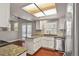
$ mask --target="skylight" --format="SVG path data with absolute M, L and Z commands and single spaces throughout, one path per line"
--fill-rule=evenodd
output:
M 37 13 L 41 11 L 33 4 L 31 4 L 29 5 L 22 8 L 22 9 L 31 14 Z
M 50 9 L 43 12 L 47 15 L 50 15 L 57 14 L 56 9 L 55 7 L 54 9 Z
M 37 17 L 47 16 L 50 15 L 57 14 L 56 7 L 54 3 L 45 3 L 39 4 L 35 3 L 37 4 L 33 3 L 29 5 L 22 8 L 22 9 L 31 14 Z
M 38 12 L 38 13 L 33 14 L 34 16 L 39 17 L 45 16 L 42 12 Z

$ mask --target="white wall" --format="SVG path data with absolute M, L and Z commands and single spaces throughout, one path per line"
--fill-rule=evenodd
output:
M 10 3 L 0 3 L 0 27 L 8 27 L 9 26 L 10 14 Z M 17 37 L 18 37 L 16 32 L 8 31 L 0 31 L 0 40 L 11 41 L 13 41 L 17 39 Z
M 23 19 L 29 20 L 33 20 L 38 19 L 38 18 L 32 15 L 27 12 L 26 12 L 21 8 L 28 5 L 31 3 L 11 3 L 10 6 L 10 10 L 11 14 L 10 12 L 11 16 L 15 16 L 19 17 Z M 11 18 L 11 20 L 12 20 L 12 19 Z
M 8 3 L 0 3 L 0 27 L 7 27 L 9 24 L 10 10 L 10 4 Z
M 18 35 L 17 37 L 17 32 L 11 31 L 0 31 L 0 40 L 8 41 L 9 42 L 17 40 L 17 39 Z

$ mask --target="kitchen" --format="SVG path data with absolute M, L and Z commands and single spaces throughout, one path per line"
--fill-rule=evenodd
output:
M 16 3 L 12 3 L 7 5 L 11 7 L 8 7 L 9 11 L 6 12 L 8 12 L 7 15 L 9 14 L 10 15 L 7 17 L 11 17 L 6 19 L 10 19 L 8 20 L 10 21 L 6 20 L 10 23 L 8 24 L 7 25 L 8 29 L 5 29 L 5 25 L 3 29 L 3 24 L 1 27 L 0 32 L 1 30 L 0 35 L 0 39 L 6 41 L 7 41 L 11 44 L 19 45 L 20 46 L 27 49 L 22 50 L 27 52 L 25 53 L 24 56 L 28 54 L 27 53 L 32 54 L 33 54 L 42 47 L 45 48 L 56 50 L 61 51 L 59 52 L 64 52 L 64 56 L 66 54 L 65 51 L 69 54 L 70 53 L 73 51 L 69 50 L 69 46 L 71 49 L 71 45 L 69 44 L 70 45 L 65 44 L 66 36 L 66 30 L 67 32 L 66 28 L 67 30 L 66 25 L 68 24 L 64 23 L 68 21 L 66 21 L 67 17 L 68 17 L 71 22 L 72 18 L 72 12 L 70 12 L 73 9 L 72 6 L 72 4 L 62 3 L 58 3 L 60 4 L 56 3 L 56 4 L 54 3 L 41 4 L 29 3 L 23 3 L 25 4 L 19 3 L 21 4 Z M 47 6 L 47 10 L 49 10 L 53 8 L 55 10 L 52 10 L 52 13 L 48 11 L 48 12 L 43 8 L 46 8 Z M 44 9 L 41 10 L 35 6 L 39 6 L 39 7 Z M 70 6 L 68 7 L 72 9 L 69 11 L 69 9 L 67 13 L 68 6 Z M 31 15 L 34 13 L 38 13 L 36 12 L 41 12 L 38 14 Z M 34 9 L 31 7 L 28 6 L 33 5 L 35 9 Z M 66 14 L 67 14 L 70 16 L 66 16 Z M 28 8 L 25 7 L 30 7 Z M 31 8 L 32 10 L 29 9 Z M 70 13 L 69 15 L 68 12 Z M 63 7 L 63 11 L 62 9 Z M 71 43 L 70 41 L 69 43 Z M 70 35 L 71 37 L 71 34 Z

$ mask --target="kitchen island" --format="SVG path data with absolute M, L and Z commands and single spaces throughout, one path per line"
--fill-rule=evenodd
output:
M 0 56 L 19 56 L 25 52 L 27 51 L 27 49 L 13 44 L 11 44 L 1 47 L 0 48 Z

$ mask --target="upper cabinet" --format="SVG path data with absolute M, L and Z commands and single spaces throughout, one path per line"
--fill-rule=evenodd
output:
M 58 25 L 58 29 L 65 29 L 65 22 L 66 18 L 62 17 L 64 18 L 60 18 L 59 21 Z
M 44 24 L 44 33 L 47 34 L 57 34 L 58 21 L 51 21 L 50 23 L 48 20 L 46 24 Z
M 42 30 L 43 29 L 43 25 L 42 21 L 36 21 L 36 30 Z
M 41 33 L 48 34 L 56 34 L 57 33 L 58 21 L 57 20 L 53 21 L 44 20 L 40 21 L 36 21 L 36 30 L 41 30 L 43 32 Z

